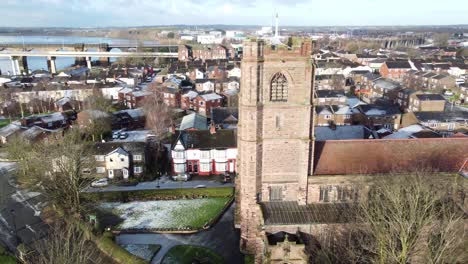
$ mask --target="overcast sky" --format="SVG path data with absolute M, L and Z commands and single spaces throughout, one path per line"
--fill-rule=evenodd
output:
M 271 25 L 273 13 L 277 11 L 280 17 L 280 25 L 309 26 L 368 25 L 425 25 L 468 24 L 468 0 L 446 0 L 442 1 L 430 0 L 227 0 L 77 0 L 0 0 L 0 26 L 62 26 L 66 27 L 131 26 L 189 24 L 225 24 L 248 25 Z

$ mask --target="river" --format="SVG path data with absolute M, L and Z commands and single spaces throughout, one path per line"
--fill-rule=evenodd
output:
M 138 45 L 135 40 L 122 39 L 110 38 L 88 37 L 64 36 L 4 36 L 0 35 L 0 45 L 5 44 L 70 44 L 80 43 L 91 44 L 105 43 L 114 44 L 133 44 Z M 28 57 L 28 66 L 30 71 L 39 70 L 43 69 L 47 70 L 47 57 Z M 58 71 L 65 68 L 69 67 L 75 63 L 75 58 L 71 57 L 58 57 L 56 60 L 56 66 Z M 2 75 L 7 75 L 12 72 L 11 62 L 9 58 L 4 57 L 0 57 L 0 71 Z M 149 41 L 144 41 L 145 44 L 156 44 L 155 42 Z M 117 48 L 116 50 L 111 50 L 114 52 L 120 52 Z M 92 58 L 93 62 L 99 59 L 97 58 Z M 114 58 L 110 58 L 111 62 L 116 60 Z M 98 51 L 94 49 L 89 49 L 89 51 Z

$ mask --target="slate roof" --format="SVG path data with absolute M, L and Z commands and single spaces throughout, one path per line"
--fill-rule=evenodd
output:
M 344 97 L 345 95 L 345 94 L 344 90 L 316 90 L 317 99 L 318 98 L 329 98 Z
M 208 128 L 207 123 L 207 118 L 204 116 L 200 115 L 196 113 L 192 113 L 183 117 L 182 121 L 180 125 L 180 130 L 192 129 L 205 130 Z
M 401 112 L 398 107 L 398 106 L 391 104 L 377 101 L 376 103 L 372 104 L 365 105 L 361 105 L 358 107 L 361 111 L 364 114 L 368 116 L 381 116 L 390 115 L 401 114 Z
M 206 101 L 209 101 L 221 99 L 223 98 L 219 95 L 215 93 L 210 93 L 206 94 L 200 94 L 198 95 Z
M 235 124 L 236 122 L 237 124 L 238 117 L 238 113 L 239 111 L 237 107 L 219 107 L 215 108 L 211 108 L 211 120 L 216 124 L 231 123 L 235 123 L 232 121 L 236 120 Z
M 182 97 L 189 97 L 190 101 L 191 100 L 197 97 L 198 95 L 199 94 L 195 91 L 188 91 L 188 92 L 182 95 Z
M 424 122 L 438 121 L 441 122 L 468 122 L 468 111 L 453 111 L 449 112 L 447 111 L 445 112 L 414 112 L 414 114 L 419 121 Z
M 445 99 L 442 95 L 438 94 L 417 94 L 416 97 L 420 100 L 429 101 L 445 101 Z
M 315 130 L 315 137 L 316 141 L 335 140 L 361 139 L 365 139 L 370 135 L 370 131 L 366 127 L 362 125 L 353 125 L 349 126 L 336 126 L 332 127 L 328 126 L 316 126 L 314 130 Z
M 409 62 L 407 61 L 387 61 L 386 64 L 389 69 L 410 69 L 412 68 Z
M 143 154 L 145 151 L 146 142 L 107 142 L 101 143 L 103 142 L 99 142 L 94 144 L 93 148 L 93 152 L 98 155 L 106 155 L 121 148 L 127 152 L 132 153 Z
M 382 78 L 372 81 L 374 82 L 374 86 L 378 88 L 381 88 L 385 90 L 392 90 L 397 88 L 400 87 L 400 84 L 391 80 Z
M 172 137 L 172 149 L 176 144 L 180 140 L 183 145 L 185 149 L 216 149 L 237 148 L 237 138 L 236 131 L 232 130 L 218 130 L 215 134 L 211 134 L 209 130 L 191 130 L 187 131 L 177 131 Z
M 356 221 L 356 211 L 352 204 L 342 203 L 318 204 L 300 205 L 296 202 L 264 202 L 260 204 L 264 217 L 265 225 L 287 225 L 296 224 L 329 223 L 346 223 Z
M 9 124 L 4 127 L 0 129 L 0 136 L 7 137 L 21 130 L 21 127 L 19 122 L 14 122 L 10 124 Z

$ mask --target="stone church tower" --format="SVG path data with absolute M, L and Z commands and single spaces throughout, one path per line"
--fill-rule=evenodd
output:
M 241 232 L 241 249 L 250 253 L 257 253 L 264 252 L 261 227 L 262 223 L 262 213 L 258 203 L 272 201 L 292 201 L 302 204 L 307 204 L 307 186 L 308 177 L 312 171 L 312 138 L 313 66 L 311 57 L 312 45 L 311 41 L 305 40 L 297 46 L 289 48 L 285 46 L 271 46 L 260 40 L 250 40 L 244 43 L 242 66 L 241 92 L 239 100 L 238 155 L 240 194 L 238 198 L 238 204 L 240 208 Z

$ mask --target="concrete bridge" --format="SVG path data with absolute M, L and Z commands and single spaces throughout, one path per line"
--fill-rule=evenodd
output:
M 426 37 L 422 34 L 416 34 L 412 35 L 405 36 L 385 37 L 379 37 L 365 38 L 363 39 L 375 42 L 380 43 L 381 47 L 382 48 L 386 49 L 390 49 L 400 47 L 415 47 L 426 44 Z
M 99 51 L 95 52 L 85 51 L 33 51 L 35 52 L 27 51 L 16 51 L 4 50 L 0 52 L 0 57 L 9 57 L 11 61 L 13 71 L 13 75 L 17 75 L 23 72 L 28 72 L 27 57 L 47 57 L 47 63 L 49 72 L 53 73 L 57 72 L 55 60 L 58 57 L 73 57 L 86 60 L 87 67 L 91 70 L 91 57 L 99 57 L 101 61 L 109 63 L 109 58 L 178 58 L 178 52 L 119 52 Z
M 159 51 L 166 50 L 177 52 L 178 48 L 178 45 L 165 45 L 159 44 L 137 43 L 133 43 L 130 42 L 126 43 L 115 43 L 111 44 L 107 43 L 101 43 L 87 44 L 83 43 L 67 44 L 56 43 L 30 44 L 23 44 L 19 43 L 9 44 L 0 43 L 0 50 L 26 50 L 55 51 L 59 50 L 78 51 L 96 50 L 99 51 L 110 51 L 113 49 L 119 49 L 122 51 L 128 51 L 132 49 L 150 51 L 155 52 Z

